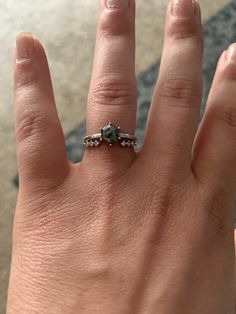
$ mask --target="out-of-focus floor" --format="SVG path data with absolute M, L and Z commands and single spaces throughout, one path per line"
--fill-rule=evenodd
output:
M 1 177 L 0 192 L 0 314 L 4 314 L 11 250 L 11 240 L 12 222 L 17 194 L 17 190 L 11 180 L 17 172 L 14 137 L 14 123 L 12 89 L 12 51 L 14 46 L 15 36 L 19 31 L 30 31 L 42 41 L 46 47 L 53 80 L 55 94 L 59 113 L 65 133 L 69 131 L 85 118 L 87 94 L 92 64 L 97 20 L 100 0 L 50 0 L 44 1 L 18 0 L 0 0 L 0 36 L 1 40 L 0 51 L 0 170 Z M 136 68 L 137 74 L 144 70 L 160 58 L 163 38 L 164 19 L 167 0 L 151 0 L 147 1 L 137 0 L 137 64 Z M 204 21 L 231 1 L 225 0 L 200 0 Z

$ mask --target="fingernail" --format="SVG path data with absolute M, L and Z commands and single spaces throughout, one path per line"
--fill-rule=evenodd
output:
M 106 4 L 107 8 L 112 9 L 124 9 L 128 7 L 129 5 L 129 0 L 106 0 Z
M 35 50 L 35 39 L 30 32 L 22 32 L 18 34 L 16 38 L 17 56 L 17 60 L 20 61 L 28 60 L 32 58 L 34 54 Z
M 229 60 L 234 61 L 236 61 L 236 43 L 234 43 L 230 45 L 227 52 Z
M 195 15 L 195 0 L 172 0 L 172 13 L 174 16 L 185 17 L 191 17 Z

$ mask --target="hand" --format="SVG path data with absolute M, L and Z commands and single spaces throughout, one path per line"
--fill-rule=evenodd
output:
M 159 76 L 153 97 L 144 144 L 140 152 L 136 153 L 133 149 L 116 144 L 111 148 L 105 142 L 99 148 L 87 148 L 81 163 L 72 166 L 67 160 L 62 129 L 57 114 L 46 57 L 42 45 L 29 34 L 18 35 L 15 68 L 15 95 L 17 154 L 20 179 L 20 186 L 15 218 L 12 262 L 7 313 L 74 314 L 80 313 L 127 314 L 132 313 L 185 314 L 233 314 L 235 305 L 234 250 L 233 222 L 236 181 L 235 163 L 236 157 L 236 46 L 232 45 L 228 51 L 223 52 L 218 65 L 203 121 L 197 131 L 202 93 L 202 68 L 203 50 L 199 4 L 192 5 L 192 0 L 179 0 L 176 5 L 168 5 L 164 48 Z M 96 133 L 111 121 L 132 135 L 135 131 L 137 93 L 135 83 L 135 1 L 120 0 L 121 8 L 115 5 L 118 1 L 106 1 L 113 6 L 109 8 L 102 2 L 98 27 L 94 66 L 88 100 L 87 134 Z

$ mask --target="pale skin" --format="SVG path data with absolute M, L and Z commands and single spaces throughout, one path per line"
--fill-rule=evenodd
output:
M 165 38 L 161 67 L 151 105 L 143 148 L 138 152 L 115 144 L 111 149 L 106 143 L 97 148 L 86 149 L 82 162 L 73 166 L 67 159 L 63 135 L 57 113 L 44 49 L 37 39 L 28 34 L 20 34 L 17 38 L 17 47 L 15 55 L 15 103 L 17 154 L 20 179 L 20 186 L 16 209 L 13 237 L 13 252 L 7 310 L 7 314 L 58 314 L 62 313 L 145 314 L 235 314 L 235 279 L 234 206 L 236 187 L 236 45 L 231 45 L 229 50 L 224 51 L 219 61 L 202 123 L 197 129 L 202 93 L 202 73 L 203 51 L 200 10 L 199 4 L 192 5 L 190 0 L 178 0 L 177 14 L 170 2 L 167 11 Z M 135 83 L 135 1 L 130 0 L 126 8 L 124 0 L 121 7 L 107 8 L 103 0 L 98 26 L 94 66 L 88 100 L 87 125 L 87 134 L 96 133 L 110 121 L 133 135 L 135 130 L 137 95 Z

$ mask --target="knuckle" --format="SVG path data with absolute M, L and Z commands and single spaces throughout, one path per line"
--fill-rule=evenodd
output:
M 47 132 L 49 128 L 52 128 L 52 122 L 50 118 L 45 114 L 37 112 L 30 112 L 26 110 L 27 111 L 22 114 L 22 116 L 18 122 L 17 121 L 16 130 L 17 140 L 18 144 L 23 142 L 26 140 L 31 138 L 44 132 Z
M 196 110 L 195 102 L 196 104 L 196 99 L 199 99 L 199 95 L 200 93 L 199 88 L 195 82 L 191 80 L 182 78 L 177 78 L 179 79 L 170 79 L 158 84 L 159 89 L 158 92 L 159 95 L 162 100 L 162 103 L 168 102 L 168 107 L 171 106 L 185 108 L 195 108 Z
M 116 36 L 125 35 L 129 33 L 131 29 L 131 26 L 130 19 L 128 19 L 126 14 L 121 10 L 112 10 L 108 11 L 104 11 L 101 16 L 100 18 L 99 25 L 99 32 L 104 36 Z
M 220 69 L 219 70 L 219 75 L 222 81 L 222 79 L 223 79 L 235 81 L 236 79 L 236 64 L 232 62 L 228 62 Z
M 97 82 L 95 86 L 91 90 L 89 98 L 89 102 L 96 104 L 114 106 L 124 106 L 132 104 L 134 104 L 136 100 L 137 95 L 136 94 L 136 87 L 128 82 L 111 79 L 108 80 L 103 80 L 99 82 Z
M 178 40 L 192 38 L 200 39 L 200 35 L 199 26 L 195 23 L 192 22 L 192 20 L 186 19 L 177 19 L 171 23 L 167 30 L 167 36 L 175 40 Z
M 236 112 L 234 107 L 225 105 L 226 106 L 221 106 L 216 110 L 214 110 L 213 117 L 213 119 L 220 122 L 229 127 L 233 129 L 236 129 Z

